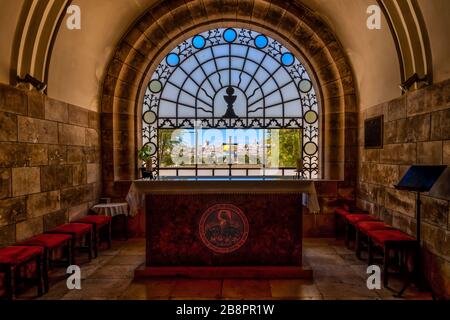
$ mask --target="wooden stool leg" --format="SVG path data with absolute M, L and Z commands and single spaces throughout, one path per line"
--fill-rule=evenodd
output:
M 99 230 L 97 230 L 97 226 L 95 224 L 91 227 L 93 227 L 93 244 L 94 254 L 94 258 L 97 258 L 98 256 L 98 246 L 100 243 L 99 234 Z
M 384 247 L 383 267 L 383 271 L 384 277 L 383 276 L 384 286 L 387 287 L 388 287 L 389 268 L 389 262 L 390 248 L 387 246 Z
M 76 263 L 75 247 L 76 241 L 76 237 L 75 239 L 74 235 L 70 241 L 70 259 L 71 260 L 70 265 L 75 265 Z
M 93 238 L 92 229 L 86 236 L 87 238 L 86 242 L 87 240 L 88 254 L 88 258 L 90 262 L 92 259 L 92 246 Z
M 125 240 L 128 240 L 128 217 L 125 213 L 124 218 L 124 232 Z
M 37 290 L 37 294 L 39 297 L 43 295 L 43 281 L 42 262 L 42 256 L 40 255 L 39 254 L 36 258 L 36 278 Z
M 49 279 L 48 275 L 50 255 L 50 251 L 46 249 L 44 249 L 44 254 L 43 269 L 43 273 L 44 289 L 45 293 L 49 292 Z
M 357 228 L 356 230 L 355 243 L 355 247 L 356 257 L 359 259 L 361 259 L 361 234 L 359 230 Z
M 349 248 L 350 236 L 350 227 L 348 222 L 346 220 L 345 225 L 345 245 L 348 249 Z
M 4 284 L 7 297 L 8 300 L 13 300 L 14 298 L 14 293 L 13 274 L 13 268 L 11 265 L 7 265 L 5 271 L 5 284 Z
M 373 245 L 372 241 L 369 236 L 368 243 L 368 266 L 371 266 L 373 263 Z
M 338 227 L 339 227 L 338 216 L 339 215 L 335 214 L 335 237 L 337 240 L 339 236 Z
M 107 229 L 108 245 L 108 249 L 111 249 L 112 245 L 112 225 L 111 220 L 108 224 Z
M 71 264 L 72 266 L 72 251 L 71 240 L 69 240 L 69 242 L 68 240 L 66 244 L 65 248 L 66 246 L 67 262 L 67 266 L 68 268 Z

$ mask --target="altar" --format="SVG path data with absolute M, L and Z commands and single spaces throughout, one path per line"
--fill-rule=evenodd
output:
M 311 212 L 319 212 L 319 207 L 314 182 L 289 178 L 271 177 L 239 178 L 218 177 L 198 178 L 179 177 L 134 181 L 127 196 L 132 210 L 140 207 L 145 208 L 146 220 L 146 264 L 135 271 L 135 277 L 149 277 L 178 276 L 208 278 L 221 277 L 312 278 L 312 270 L 302 264 L 302 222 L 304 205 Z

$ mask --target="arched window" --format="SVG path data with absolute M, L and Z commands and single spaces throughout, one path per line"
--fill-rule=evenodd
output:
M 160 175 L 294 175 L 296 170 L 301 170 L 304 178 L 319 178 L 319 107 L 312 79 L 299 59 L 279 42 L 261 33 L 241 28 L 220 28 L 201 33 L 179 44 L 160 62 L 149 81 L 144 100 L 143 113 L 143 144 L 150 146 L 155 171 Z

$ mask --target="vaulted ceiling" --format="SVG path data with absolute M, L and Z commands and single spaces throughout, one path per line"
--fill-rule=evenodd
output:
M 0 83 L 14 83 L 15 75 L 28 73 L 48 82 L 48 96 L 99 111 L 99 94 L 108 64 L 117 45 L 133 22 L 155 4 L 158 0 L 63 0 L 0 0 L 1 11 L 0 28 Z M 360 105 L 363 108 L 400 96 L 399 83 L 413 73 L 428 74 L 436 82 L 450 78 L 450 45 L 447 40 L 450 23 L 450 0 L 301 0 L 305 5 L 317 12 L 331 28 L 341 43 L 353 68 Z M 70 2 L 81 7 L 82 30 L 70 30 L 65 27 L 65 9 Z M 374 4 L 380 5 L 384 12 L 381 30 L 369 30 L 366 25 L 368 7 Z

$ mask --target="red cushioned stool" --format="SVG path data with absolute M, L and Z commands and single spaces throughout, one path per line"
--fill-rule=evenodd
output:
M 36 281 L 38 296 L 42 296 L 43 292 L 43 274 L 45 271 L 42 266 L 43 253 L 44 249 L 40 247 L 16 246 L 11 246 L 0 249 L 0 272 L 5 273 L 5 279 L 4 284 L 7 298 L 11 300 L 14 299 L 17 292 L 17 281 L 20 276 L 20 268 L 30 263 L 34 262 L 36 265 Z
M 339 221 L 343 221 L 345 225 L 345 217 L 352 214 L 368 214 L 368 212 L 364 210 L 359 209 L 355 207 L 351 207 L 348 205 L 344 205 L 343 207 L 339 207 L 335 209 L 334 214 L 335 212 L 335 237 L 338 238 L 339 236 Z
M 401 270 L 407 270 L 407 259 L 408 253 L 411 255 L 415 255 L 418 244 L 415 238 L 405 233 L 395 229 L 390 229 L 386 230 L 371 230 L 366 232 L 369 238 L 369 244 L 368 248 L 369 254 L 368 264 L 373 265 L 373 253 L 374 247 L 381 247 L 383 254 L 383 262 L 384 286 L 387 287 L 388 285 L 389 270 L 390 264 L 390 254 L 393 250 L 397 255 L 400 254 L 400 264 Z M 413 266 L 414 269 L 417 266 Z
M 384 230 L 393 229 L 393 227 L 381 221 L 360 221 L 355 224 L 356 233 L 355 248 L 356 255 L 358 259 L 361 259 L 361 254 L 363 242 L 364 238 L 367 238 L 367 231 Z
M 350 248 L 350 239 L 353 234 L 356 234 L 356 228 L 355 227 L 356 223 L 363 221 L 376 221 L 377 219 L 369 214 L 365 213 L 356 213 L 345 216 L 345 245 Z
M 43 261 L 44 275 L 48 275 L 49 265 L 54 262 L 51 258 L 53 253 L 60 248 L 65 248 L 67 257 L 67 266 L 70 266 L 72 263 L 72 252 L 71 254 L 72 247 L 71 245 L 72 235 L 66 234 L 42 234 L 33 237 L 18 244 L 20 246 L 31 246 L 42 247 L 44 250 Z M 48 277 L 44 276 L 44 284 L 45 292 L 49 291 Z
M 77 241 L 81 242 L 85 239 L 88 251 L 89 262 L 92 258 L 92 251 L 94 243 L 93 238 L 93 228 L 91 224 L 79 223 L 70 223 L 68 224 L 62 225 L 50 230 L 49 230 L 44 233 L 49 234 L 67 234 L 72 236 L 71 243 L 71 251 L 72 255 L 71 259 L 73 264 L 75 264 L 75 246 Z M 81 246 L 77 248 L 85 248 Z
M 111 225 L 112 217 L 108 216 L 96 215 L 90 215 L 73 222 L 78 223 L 82 223 L 91 224 L 93 227 L 94 239 L 93 237 L 94 243 L 94 257 L 98 257 L 98 247 L 100 243 L 100 238 L 101 240 L 100 233 L 103 231 L 105 231 L 107 238 L 108 248 L 110 249 L 112 244 L 111 231 Z

